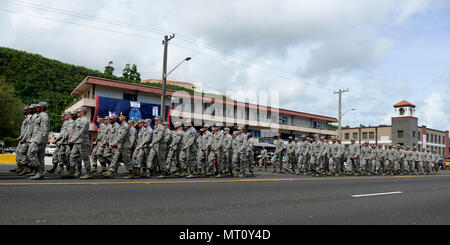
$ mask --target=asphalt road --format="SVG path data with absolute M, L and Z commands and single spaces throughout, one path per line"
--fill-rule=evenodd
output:
M 258 172 L 256 177 L 240 179 L 230 178 L 198 178 L 189 180 L 178 178 L 158 180 L 153 178 L 129 180 L 122 179 L 62 180 L 49 174 L 44 181 L 32 181 L 22 177 L 17 177 L 7 172 L 13 165 L 1 165 L 0 170 L 0 224 L 179 224 L 183 225 L 198 224 L 361 224 L 450 224 L 450 171 L 444 171 L 435 176 L 390 176 L 368 177 L 314 177 Z

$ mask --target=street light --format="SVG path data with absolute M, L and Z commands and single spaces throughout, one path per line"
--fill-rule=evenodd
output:
M 350 109 L 348 110 L 347 110 L 343 113 L 339 115 L 339 119 L 338 132 L 338 137 L 340 141 L 342 137 L 341 136 L 341 122 L 342 118 L 344 115 L 346 113 L 350 111 L 353 111 L 357 109 Z
M 166 81 L 169 74 L 170 74 L 184 62 L 187 61 L 191 60 L 191 57 L 187 57 L 184 59 L 171 70 L 167 73 L 165 73 L 163 74 L 162 85 L 161 104 L 161 115 L 162 121 L 165 121 L 166 116 L 165 115 L 165 106 L 166 88 Z M 164 70 L 166 70 L 165 68 Z

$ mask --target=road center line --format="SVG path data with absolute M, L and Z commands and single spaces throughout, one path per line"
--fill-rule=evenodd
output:
M 377 196 L 381 195 L 385 195 L 400 194 L 404 192 L 400 191 L 394 191 L 396 192 L 391 192 L 379 193 L 363 194 L 353 195 L 351 196 L 356 198 L 359 197 Z

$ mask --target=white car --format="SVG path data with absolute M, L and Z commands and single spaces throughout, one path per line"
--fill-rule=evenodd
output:
M 57 146 L 54 144 L 50 144 L 46 146 L 45 150 L 45 154 L 46 156 L 50 156 L 53 155 L 54 151 L 55 152 Z

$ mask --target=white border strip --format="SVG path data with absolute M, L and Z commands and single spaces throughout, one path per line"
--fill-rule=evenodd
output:
M 380 193 L 364 194 L 352 195 L 352 197 L 362 197 L 375 196 L 384 195 L 399 194 L 404 193 L 401 191 L 396 191 L 394 192 L 390 192 Z

